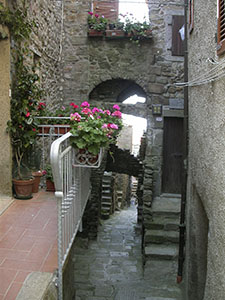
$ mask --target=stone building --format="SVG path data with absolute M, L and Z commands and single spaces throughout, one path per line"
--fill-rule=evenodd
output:
M 98 102 L 109 106 L 117 102 L 121 103 L 122 112 L 146 118 L 147 120 L 146 145 L 143 203 L 144 227 L 148 227 L 149 218 L 151 214 L 150 207 L 154 197 L 166 193 L 180 194 L 181 188 L 180 176 L 181 168 L 183 104 L 183 89 L 174 87 L 174 83 L 183 80 L 183 55 L 182 42 L 179 31 L 184 23 L 183 15 L 184 9 L 182 0 L 149 0 L 149 16 L 152 27 L 152 39 L 141 42 L 139 47 L 126 38 L 120 39 L 90 38 L 87 34 L 87 19 L 88 13 L 92 8 L 90 1 L 83 0 L 79 1 L 37 1 L 33 0 L 28 3 L 29 16 L 35 20 L 37 24 L 32 35 L 32 40 L 29 47 L 31 51 L 31 62 L 40 64 L 39 74 L 43 88 L 46 92 L 45 99 L 52 107 L 73 101 L 79 103 L 88 99 L 93 103 Z M 4 76 L 7 83 L 3 85 L 5 111 L 8 113 L 3 115 L 3 133 L 6 122 L 9 118 L 9 98 L 10 70 L 9 66 L 10 52 L 10 39 L 0 41 L 7 46 L 7 51 L 2 54 L 1 63 L 5 65 L 0 70 L 8 69 Z M 7 149 L 1 148 L 2 153 L 1 158 L 7 155 L 7 159 L 3 159 L 2 169 L 6 169 L 8 175 L 1 179 L 2 193 L 10 194 L 11 186 L 11 168 L 10 145 L 8 136 L 3 135 L 2 139 L 7 139 Z M 135 94 L 145 97 L 147 101 L 134 105 L 122 104 L 125 99 Z M 12 5 L 11 0 L 6 3 Z M 118 13 L 117 7 L 114 12 Z M 3 186 L 7 187 L 5 192 Z
M 188 42 L 189 84 L 189 163 L 188 169 L 187 218 L 186 274 L 187 286 L 187 299 L 192 300 L 202 299 L 207 300 L 216 299 L 220 300 L 225 299 L 225 250 L 224 246 L 225 240 L 224 222 L 225 196 L 225 156 L 224 152 L 225 146 L 225 108 L 224 97 L 225 91 L 224 70 L 224 38 L 221 26 L 224 21 L 224 1 L 209 1 L 197 0 L 192 2 L 189 8 L 189 32 Z M 217 43 L 214 36 L 217 35 Z M 217 34 L 217 25 L 219 29 Z

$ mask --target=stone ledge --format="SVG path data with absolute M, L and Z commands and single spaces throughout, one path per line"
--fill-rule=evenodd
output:
M 16 300 L 48 300 L 57 300 L 57 289 L 55 285 L 54 284 L 54 274 L 50 273 L 38 272 L 32 272 L 32 273 L 28 275 L 17 297 L 16 296 Z

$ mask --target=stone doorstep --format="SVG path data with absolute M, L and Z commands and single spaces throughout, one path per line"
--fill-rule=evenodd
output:
M 54 283 L 55 278 L 54 274 L 50 273 L 42 272 L 32 272 L 32 273 L 28 275 L 19 293 L 16 298 L 16 300 L 37 300 L 48 299 L 57 300 L 57 289 Z
M 110 206 L 111 208 L 112 203 L 110 202 L 101 202 L 101 207 L 104 206 L 108 206 L 106 207 Z
M 163 243 L 179 243 L 179 232 L 175 231 L 154 230 L 146 230 L 145 237 L 145 243 L 158 243 L 156 244 Z
M 147 300 L 178 300 L 174 298 L 169 298 L 159 297 L 148 297 L 144 299 Z
M 161 229 L 166 231 L 167 230 L 179 231 L 179 224 L 180 220 L 179 216 L 174 217 L 167 218 L 169 217 L 157 216 L 153 216 L 152 221 L 149 222 L 149 224 L 148 229 L 157 230 L 157 229 Z
M 152 244 L 145 247 L 145 256 L 148 260 L 148 258 L 157 259 L 161 259 L 170 260 L 174 259 L 178 257 L 178 245 L 171 244 L 169 245 L 165 245 L 159 244 L 161 245 L 154 244 Z

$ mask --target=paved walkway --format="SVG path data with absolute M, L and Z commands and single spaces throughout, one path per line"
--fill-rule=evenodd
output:
M 53 272 L 57 267 L 57 205 L 54 193 L 46 192 L 42 190 L 37 194 L 34 194 L 33 198 L 29 200 L 15 200 L 5 211 L 2 206 L 2 213 L 0 216 L 0 300 L 14 300 L 22 286 L 24 281 L 29 274 L 34 271 L 49 272 Z
M 141 243 L 141 234 L 140 229 L 136 223 L 136 209 L 134 205 L 120 212 L 116 212 L 110 219 L 102 222 L 102 226 L 99 226 L 98 240 L 88 242 L 81 239 L 76 240 L 77 245 L 74 250 L 75 270 L 75 278 L 76 300 L 137 300 L 141 299 L 150 300 L 182 300 L 180 288 L 176 283 L 177 261 L 154 261 L 147 262 L 145 269 L 142 264 Z

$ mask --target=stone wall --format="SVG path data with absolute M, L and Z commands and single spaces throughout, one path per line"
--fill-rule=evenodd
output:
M 79 1 L 71 0 L 65 2 L 64 11 L 65 20 L 64 25 L 63 70 L 64 74 L 63 80 L 64 104 L 72 101 L 79 103 L 85 100 L 105 102 L 111 102 L 122 101 L 124 96 L 136 92 L 147 98 L 141 109 L 138 105 L 131 108 L 127 105 L 130 114 L 138 115 L 141 111 L 141 116 L 147 118 L 146 149 L 145 166 L 146 170 L 144 180 L 144 193 L 143 198 L 145 215 L 148 216 L 153 196 L 161 195 L 162 158 L 163 138 L 163 118 L 169 111 L 173 117 L 174 107 L 182 111 L 183 90 L 175 87 L 172 83 L 183 80 L 183 57 L 172 56 L 170 51 L 172 34 L 171 24 L 173 15 L 184 15 L 183 0 L 170 1 L 160 0 L 149 2 L 149 14 L 153 29 L 153 39 L 147 42 L 143 42 L 139 47 L 127 39 L 111 40 L 87 37 L 87 12 L 91 9 L 90 4 L 87 0 Z M 152 115 L 152 104 L 160 104 L 164 107 L 163 114 L 157 117 Z M 126 112 L 126 105 L 123 104 L 122 112 Z
M 12 178 L 11 180 L 12 167 L 11 148 L 9 136 L 6 134 L 6 130 L 7 122 L 10 117 L 10 94 L 9 96 L 10 88 L 10 42 L 9 38 L 1 40 L 0 36 L 0 101 L 1 105 L 0 116 L 0 139 L 1 143 L 0 152 L 0 168 L 1 172 L 0 181 L 0 201 L 5 199 L 5 197 L 10 197 L 12 192 Z M 7 28 L 2 28 L 9 36 Z
M 186 248 L 187 256 L 186 261 L 187 295 L 187 299 L 192 300 L 196 300 L 225 299 L 225 250 L 224 246 L 225 242 L 225 233 L 224 226 L 225 218 L 224 214 L 225 206 L 225 156 L 224 151 L 225 147 L 224 112 L 224 108 L 225 80 L 222 78 L 207 84 L 189 88 L 189 165 L 188 172 L 189 176 L 188 185 L 187 204 L 188 208 L 187 223 L 187 244 Z M 220 67 L 224 60 L 224 55 L 218 57 L 216 53 L 216 42 L 214 38 L 217 30 L 217 1 L 207 1 L 201 0 L 195 1 L 194 12 L 194 28 L 189 37 L 189 80 L 208 74 L 214 68 Z M 210 63 L 210 60 L 215 60 L 217 64 Z

